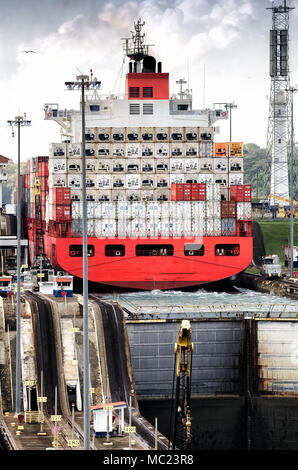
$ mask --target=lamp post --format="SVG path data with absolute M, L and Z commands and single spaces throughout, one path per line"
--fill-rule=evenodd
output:
M 291 93 L 291 148 L 290 171 L 290 201 L 291 199 L 290 206 L 290 251 L 291 255 L 290 270 L 290 277 L 293 277 L 294 273 L 293 271 L 294 241 L 294 220 L 293 201 L 294 197 L 293 184 L 294 160 L 294 128 L 293 105 L 293 98 L 294 92 L 298 91 L 298 88 L 293 86 L 294 87 L 289 87 L 286 91 Z
M 238 108 L 237 107 L 237 105 L 233 103 L 227 103 L 225 104 L 225 108 L 228 109 L 229 107 L 230 113 L 229 111 L 230 119 L 230 142 L 232 142 L 232 109 Z
M 21 350 L 20 352 L 21 344 L 21 330 L 20 287 L 21 261 L 21 199 L 20 176 L 20 128 L 24 126 L 30 126 L 32 121 L 26 120 L 26 115 L 23 116 L 16 116 L 14 120 L 7 121 L 8 125 L 12 127 L 12 135 L 14 138 L 14 127 L 17 127 L 18 133 L 18 152 L 17 175 L 17 182 L 18 186 L 17 191 L 17 308 L 16 331 L 17 332 L 16 339 L 16 390 L 15 413 L 19 414 L 21 410 Z
M 100 88 L 101 82 L 94 78 L 92 78 L 92 69 L 91 72 L 91 79 L 89 79 L 89 75 L 78 75 L 75 81 L 65 83 L 67 90 L 81 90 L 82 128 L 82 189 L 83 211 L 83 329 L 84 373 L 83 381 L 84 385 L 84 397 L 83 401 L 84 405 L 84 450 L 90 450 L 90 413 L 89 374 L 89 334 L 88 330 L 89 326 L 88 315 L 88 266 L 87 231 L 87 211 L 86 188 L 86 154 L 85 131 L 85 91 L 91 89 L 95 90 Z

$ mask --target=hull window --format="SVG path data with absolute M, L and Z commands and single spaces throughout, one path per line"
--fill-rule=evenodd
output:
M 69 256 L 72 257 L 83 257 L 83 245 L 70 245 L 69 248 Z M 92 257 L 93 255 L 94 257 L 94 246 L 92 245 L 88 245 L 87 250 L 88 256 Z
M 187 256 L 204 256 L 204 245 L 196 244 L 185 244 L 184 247 L 184 255 Z
M 105 256 L 110 257 L 126 256 L 125 255 L 125 246 L 123 245 L 106 245 L 105 248 Z
M 219 244 L 215 245 L 215 255 L 218 256 L 239 256 L 240 252 L 240 245 L 238 244 Z
M 173 245 L 149 245 L 144 244 L 146 245 L 137 245 L 136 248 L 136 256 L 173 256 L 174 250 L 174 249 Z

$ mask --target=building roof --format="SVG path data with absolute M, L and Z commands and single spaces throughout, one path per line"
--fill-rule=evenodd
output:
M 0 163 L 6 163 L 10 160 L 8 158 L 1 155 L 0 156 Z
M 116 402 L 112 403 L 103 403 L 98 405 L 92 406 L 91 405 L 91 410 L 95 411 L 97 410 L 101 410 L 106 406 L 113 406 L 114 409 L 118 409 L 122 408 L 127 407 L 126 402 Z

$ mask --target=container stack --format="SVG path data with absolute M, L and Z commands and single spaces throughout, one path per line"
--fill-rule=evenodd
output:
M 243 184 L 243 162 L 242 143 L 213 143 L 213 127 L 156 127 L 114 128 L 86 127 L 86 167 L 87 223 L 88 236 L 105 237 L 132 237 L 231 236 L 241 233 L 238 225 L 251 222 L 251 187 Z M 43 219 L 51 225 L 64 224 L 73 235 L 82 235 L 82 152 L 81 143 L 62 142 L 50 144 L 50 157 L 39 157 L 28 170 L 24 184 L 32 190 L 37 175 L 43 192 L 41 198 Z M 31 197 L 30 217 L 34 218 L 35 210 Z

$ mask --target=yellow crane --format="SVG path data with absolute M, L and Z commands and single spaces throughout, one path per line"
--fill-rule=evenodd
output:
M 175 360 L 173 384 L 172 399 L 172 406 L 174 403 L 174 380 L 176 377 L 176 392 L 174 413 L 174 424 L 172 446 L 172 450 L 179 449 L 188 449 L 191 441 L 191 412 L 190 407 L 191 387 L 192 354 L 194 347 L 191 341 L 191 329 L 189 320 L 182 320 L 178 335 L 178 341 L 175 345 Z M 172 414 L 171 412 L 170 435 L 171 440 L 172 424 Z
M 285 206 L 289 206 L 291 202 L 291 200 L 280 196 L 272 195 L 274 194 L 269 194 L 269 198 L 277 199 L 288 203 L 289 204 L 285 204 L 284 207 L 279 207 L 279 215 L 282 217 L 290 217 L 290 208 L 285 208 Z M 297 201 L 293 201 L 293 211 L 294 217 L 298 216 L 298 203 Z

